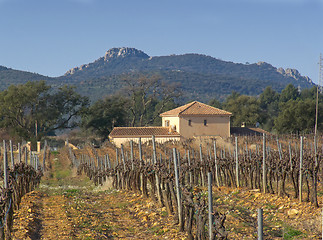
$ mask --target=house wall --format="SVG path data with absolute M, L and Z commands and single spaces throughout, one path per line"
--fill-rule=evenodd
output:
M 136 143 L 140 142 L 138 137 L 124 137 L 120 138 L 114 137 L 116 138 L 110 138 L 110 139 L 117 147 L 121 147 L 121 144 L 125 145 L 127 143 L 131 140 Z M 163 143 L 169 141 L 180 141 L 181 137 L 156 137 L 155 135 L 155 142 L 159 143 Z M 152 140 L 152 138 L 150 137 L 142 137 L 141 140 L 142 143 L 145 143 Z
M 162 117 L 162 127 L 169 127 L 167 126 L 166 125 L 166 121 L 169 121 L 170 125 L 168 126 L 176 126 L 176 131 L 181 134 L 180 129 L 180 124 L 179 117 Z
M 228 116 L 205 117 L 201 116 L 202 117 L 196 116 L 190 116 L 192 117 L 184 116 L 186 117 L 181 117 L 179 120 L 179 127 L 180 125 L 179 133 L 185 138 L 189 138 L 201 136 L 220 136 L 226 138 L 226 137 L 230 137 L 230 117 Z M 207 122 L 206 126 L 204 126 L 204 120 L 208 121 Z M 189 125 L 189 120 L 191 120 L 191 125 Z

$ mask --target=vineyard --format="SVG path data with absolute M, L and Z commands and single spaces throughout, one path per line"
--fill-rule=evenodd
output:
M 0 205 L 1 209 L 0 218 L 0 239 L 10 239 L 13 225 L 13 212 L 18 209 L 21 200 L 24 195 L 39 186 L 42 175 L 42 169 L 39 163 L 39 156 L 37 156 L 30 151 L 28 155 L 27 147 L 22 149 L 19 144 L 17 151 L 18 158 L 15 162 L 14 150 L 11 140 L 9 145 L 10 151 L 8 151 L 6 141 L 3 141 L 3 146 L 1 154 L 3 161 L 3 167 L 1 171 L 1 175 L 3 183 L 3 187 L 1 189 Z M 8 159 L 8 153 L 10 153 L 10 165 Z M 44 151 L 46 154 L 46 147 Z
M 299 199 L 299 201 L 309 201 L 318 208 L 318 185 L 322 175 L 320 164 L 322 160 L 322 151 L 314 146 L 322 146 L 312 137 L 277 138 L 272 136 L 261 137 L 235 138 L 225 144 L 219 144 L 215 141 L 208 141 L 195 145 L 185 142 L 178 144 L 175 149 L 172 144 L 162 145 L 155 143 L 154 139 L 147 145 L 143 146 L 139 139 L 137 144 L 129 141 L 129 146 L 123 146 L 119 149 L 115 148 L 97 150 L 93 148 L 87 154 L 69 151 L 72 162 L 78 169 L 78 174 L 84 173 L 98 185 L 101 184 L 109 178 L 113 178 L 113 186 L 118 189 L 124 189 L 139 192 L 143 195 L 151 198 L 161 206 L 165 206 L 169 215 L 176 214 L 178 221 L 179 231 L 186 231 L 189 239 L 226 239 L 228 233 L 225 227 L 226 214 L 217 211 L 212 198 L 212 181 L 216 187 L 225 186 L 239 188 L 259 189 L 263 192 Z
M 85 145 L 79 149 L 66 148 L 67 154 L 70 161 L 71 169 L 76 169 L 78 175 L 86 175 L 97 186 L 107 185 L 111 188 L 126 192 L 132 192 L 141 196 L 145 199 L 150 199 L 158 206 L 165 209 L 167 216 L 174 216 L 178 232 L 185 232 L 188 239 L 232 239 L 234 229 L 229 223 L 231 217 L 227 210 L 220 206 L 227 200 L 226 208 L 231 209 L 230 204 L 236 204 L 235 196 L 242 195 L 255 196 L 260 199 L 260 192 L 275 196 L 280 199 L 286 199 L 286 205 L 293 201 L 302 204 L 308 202 L 312 208 L 320 206 L 322 193 L 321 181 L 323 174 L 321 166 L 322 156 L 322 138 L 315 140 L 313 136 L 282 136 L 278 138 L 272 135 L 261 137 L 246 137 L 232 138 L 225 142 L 221 139 L 206 140 L 193 142 L 184 142 L 159 144 L 155 142 L 153 135 L 151 141 L 142 145 L 139 138 L 137 143 L 131 142 L 118 148 L 109 143 L 97 149 L 91 145 Z M 43 173 L 51 171 L 50 150 L 45 148 L 41 153 L 28 152 L 26 148 L 16 147 L 10 142 L 8 147 L 4 141 L 1 153 L 4 167 L 2 173 L 4 185 L 2 189 L 1 206 L 1 229 L 2 239 L 9 239 L 12 231 L 14 212 L 18 211 L 22 197 L 27 193 L 38 187 Z M 248 210 L 241 207 L 237 218 L 244 216 L 244 221 L 252 226 L 257 224 L 257 218 Z M 278 231 L 274 233 L 267 230 L 264 234 L 268 240 L 274 235 L 280 238 L 288 239 L 285 234 Z M 228 188 L 234 190 L 223 199 L 219 198 L 219 191 L 226 192 Z M 257 233 L 252 233 L 254 238 Z

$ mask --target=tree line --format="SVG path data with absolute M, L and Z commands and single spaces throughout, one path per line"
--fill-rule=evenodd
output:
M 231 126 L 240 126 L 243 122 L 246 126 L 253 127 L 258 126 L 263 129 L 272 132 L 280 134 L 293 133 L 310 133 L 314 131 L 316 110 L 316 96 L 317 90 L 316 86 L 309 89 L 300 90 L 289 83 L 280 93 L 275 91 L 269 86 L 258 96 L 252 96 L 242 95 L 236 92 L 232 92 L 223 103 L 219 102 L 215 98 L 208 103 L 213 106 L 222 108 L 234 114 L 231 118 Z M 322 131 L 322 127 L 323 95 L 319 93 L 318 118 L 318 129 Z
M 137 126 L 160 125 L 159 114 L 172 108 L 177 107 L 174 100 L 180 96 L 179 88 L 176 85 L 163 82 L 159 76 L 150 76 L 142 75 L 136 78 L 125 75 L 122 81 L 124 82 L 124 88 L 114 95 L 110 95 L 91 104 L 88 98 L 77 93 L 74 86 L 65 86 L 55 89 L 47 85 L 45 81 L 31 81 L 24 84 L 12 85 L 0 93 L 0 128 L 6 130 L 10 135 L 15 137 L 20 140 L 28 140 L 34 143 L 41 140 L 46 136 L 53 136 L 57 130 L 70 129 L 79 127 L 85 132 L 93 133 L 105 140 L 112 129 L 117 126 Z
M 159 75 L 141 75 L 136 78 L 125 75 L 123 81 L 124 88 L 114 95 L 107 96 L 91 104 L 88 98 L 77 93 L 73 86 L 65 86 L 55 89 L 47 85 L 45 81 L 35 81 L 17 85 L 12 85 L 0 93 L 0 127 L 20 140 L 28 140 L 34 142 L 42 140 L 46 136 L 54 135 L 56 130 L 69 129 L 79 127 L 85 132 L 96 135 L 105 141 L 113 127 L 122 126 L 161 126 L 161 120 L 158 114 L 179 106 L 182 93 L 179 86 L 162 81 Z M 274 91 L 271 87 L 267 87 L 259 96 L 252 96 L 242 95 L 237 92 L 232 92 L 223 103 L 214 98 L 208 103 L 212 106 L 221 108 L 233 113 L 231 120 L 231 126 L 239 126 L 243 123 L 250 127 L 258 126 L 268 131 L 279 133 L 312 132 L 314 128 L 315 117 L 316 87 L 300 90 L 289 84 L 281 93 Z M 323 95 L 319 94 L 319 113 L 323 112 Z M 318 130 L 322 129 L 322 114 L 319 114 L 318 123 Z

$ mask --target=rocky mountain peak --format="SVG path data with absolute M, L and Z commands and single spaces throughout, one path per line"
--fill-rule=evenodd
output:
M 76 67 L 71 69 L 65 73 L 65 76 L 72 75 L 83 70 L 97 67 L 100 65 L 105 64 L 113 60 L 123 59 L 130 58 L 149 59 L 149 57 L 147 54 L 140 50 L 138 50 L 134 48 L 125 47 L 122 47 L 118 48 L 112 48 L 107 51 L 104 56 L 98 59 L 92 63 L 86 64 L 81 65 L 80 67 Z
M 120 48 L 113 48 L 109 50 L 105 53 L 104 60 L 104 61 L 108 61 L 111 59 L 122 58 L 129 57 L 148 58 L 150 57 L 147 54 L 140 50 L 135 49 L 135 48 L 122 47 Z
M 285 76 L 294 78 L 294 79 L 298 81 L 300 80 L 304 80 L 309 83 L 313 84 L 312 80 L 308 77 L 306 76 L 302 76 L 299 72 L 298 70 L 289 68 L 284 69 L 282 68 L 278 68 L 277 71 L 278 72 Z

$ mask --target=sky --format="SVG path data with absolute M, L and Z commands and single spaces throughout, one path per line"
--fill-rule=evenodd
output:
M 38 73 L 43 75 L 56 77 L 62 75 L 71 68 L 92 62 L 105 54 L 108 49 L 115 47 L 133 47 L 143 51 L 150 56 L 162 56 L 174 54 L 196 53 L 208 55 L 222 60 L 240 63 L 264 61 L 276 67 L 291 68 L 297 69 L 302 75 L 310 77 L 314 82 L 318 82 L 319 70 L 319 57 L 323 50 L 323 0 L 54 0 L 0 0 L 0 65 L 15 69 Z

